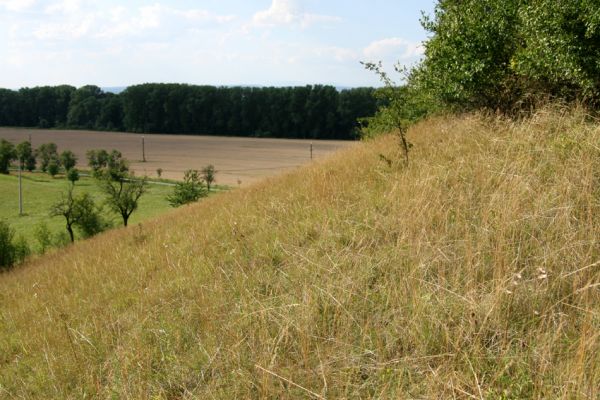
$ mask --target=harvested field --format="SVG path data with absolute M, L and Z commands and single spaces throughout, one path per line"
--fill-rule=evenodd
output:
M 157 176 L 157 169 L 162 168 L 162 178 L 181 179 L 186 169 L 200 169 L 209 164 L 213 164 L 217 170 L 217 183 L 236 186 L 251 183 L 263 178 L 293 169 L 310 161 L 310 140 L 250 138 L 210 136 L 120 133 L 71 130 L 46 130 L 15 128 L 0 128 L 0 137 L 16 143 L 27 139 L 31 135 L 33 147 L 38 147 L 41 143 L 53 142 L 57 144 L 59 152 L 68 149 L 73 151 L 78 157 L 80 166 L 86 166 L 85 152 L 91 149 L 118 149 L 130 161 L 132 169 L 139 175 Z M 316 159 L 336 150 L 351 145 L 348 141 L 321 141 L 313 141 L 313 157 Z M 142 163 L 142 137 L 145 138 L 146 162 Z

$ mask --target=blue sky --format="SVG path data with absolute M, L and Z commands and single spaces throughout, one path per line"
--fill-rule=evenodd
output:
M 175 82 L 220 85 L 280 85 L 320 83 L 342 86 L 378 85 L 377 77 L 363 69 L 359 62 L 382 60 L 389 70 L 396 61 L 409 66 L 420 58 L 426 34 L 419 24 L 421 10 L 431 15 L 435 0 L 393 0 L 141 0 L 129 1 L 49 0 L 0 0 L 0 87 L 15 88 L 29 86 L 67 84 L 75 85 L 123 86 L 146 82 Z

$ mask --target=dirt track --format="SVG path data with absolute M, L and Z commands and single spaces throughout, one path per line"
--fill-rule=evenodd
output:
M 213 164 L 217 171 L 217 183 L 237 186 L 251 183 L 265 177 L 272 176 L 310 162 L 310 141 L 303 140 L 242 138 L 210 136 L 171 135 L 159 134 L 147 135 L 124 133 L 60 130 L 40 130 L 13 128 L 0 128 L 0 137 L 9 140 L 15 144 L 31 137 L 34 149 L 43 143 L 52 142 L 56 143 L 60 152 L 67 149 L 72 150 L 79 159 L 79 165 L 83 167 L 87 164 L 85 154 L 87 150 L 104 148 L 108 150 L 116 149 L 122 152 L 125 158 L 130 160 L 132 169 L 139 175 L 157 176 L 157 168 L 163 168 L 162 176 L 166 178 L 180 179 L 186 169 L 200 169 L 209 164 Z M 313 141 L 313 157 L 316 159 L 336 150 L 353 144 L 346 141 Z M 142 137 L 144 137 L 147 162 L 142 163 Z

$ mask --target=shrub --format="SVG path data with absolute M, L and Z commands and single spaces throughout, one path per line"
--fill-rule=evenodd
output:
M 72 168 L 68 170 L 67 175 L 67 179 L 73 184 L 71 185 L 75 185 L 75 182 L 79 180 L 80 178 L 80 176 L 78 171 L 76 168 Z
M 30 249 L 24 237 L 20 236 L 14 241 L 14 232 L 5 221 L 0 220 L 0 271 L 9 269 L 18 263 L 22 262 L 26 257 L 30 255 Z
M 12 161 L 16 159 L 17 155 L 13 144 L 4 139 L 0 139 L 0 173 L 4 174 L 8 174 L 10 165 Z
M 189 170 L 185 172 L 184 181 L 176 184 L 173 194 L 167 197 L 167 199 L 172 207 L 178 207 L 182 205 L 197 201 L 199 198 L 208 196 L 208 190 L 204 187 L 203 182 L 197 170 Z
M 36 227 L 34 231 L 34 237 L 38 243 L 39 247 L 39 252 L 43 254 L 48 248 L 52 247 L 53 242 L 52 237 L 51 231 L 49 230 L 48 225 L 44 222 L 40 222 Z

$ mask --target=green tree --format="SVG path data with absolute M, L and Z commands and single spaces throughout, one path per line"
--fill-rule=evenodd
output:
M 581 101 L 592 106 L 600 106 L 600 65 L 597 61 L 600 57 L 600 17 L 597 0 L 560 1 L 546 0 L 535 1 L 517 0 L 440 0 L 437 5 L 433 16 L 424 18 L 421 23 L 432 35 L 425 45 L 425 57 L 420 66 L 413 71 L 410 78 L 424 90 L 429 92 L 446 107 L 459 110 L 483 108 L 508 112 L 529 108 L 541 100 L 556 98 Z
M 35 228 L 34 233 L 34 237 L 38 243 L 39 247 L 39 252 L 42 254 L 46 252 L 46 250 L 52 246 L 52 235 L 48 226 L 46 222 L 40 222 Z
M 71 183 L 73 186 L 80 178 L 79 172 L 76 168 L 72 168 L 68 170 L 67 174 L 67 178 Z
M 62 165 L 66 172 L 67 172 L 73 168 L 74 168 L 77 162 L 77 158 L 73 152 L 69 150 L 66 150 L 61 153 L 60 158 L 60 164 Z
M 27 242 L 23 236 L 19 236 L 18 238 L 14 239 L 14 232 L 7 222 L 0 220 L 0 271 L 9 269 L 16 264 L 24 261 L 31 253 Z
M 0 271 L 12 267 L 16 260 L 16 253 L 15 248 L 13 242 L 14 232 L 6 222 L 0 219 Z
M 106 203 L 111 210 L 121 216 L 124 226 L 128 226 L 128 221 L 131 215 L 138 207 L 140 197 L 146 192 L 147 178 L 137 179 L 131 176 L 124 176 L 117 180 L 112 179 L 111 175 L 106 175 L 101 181 L 101 187 L 107 197 Z
M 107 165 L 109 155 L 107 151 L 103 149 L 97 150 L 89 150 L 85 153 L 88 160 L 88 166 L 92 169 L 94 177 L 98 178 L 102 175 L 102 171 Z
M 54 177 L 59 173 L 60 169 L 60 161 L 58 158 L 54 157 L 50 159 L 50 160 L 47 167 L 47 172 L 53 177 Z
M 197 201 L 199 198 L 208 196 L 208 190 L 204 187 L 203 182 L 198 171 L 196 170 L 187 170 L 185 173 L 183 182 L 178 182 L 175 186 L 174 191 L 167 199 L 172 207 L 178 207 L 182 205 Z
M 40 167 L 43 172 L 47 172 L 49 164 L 53 160 L 57 161 L 59 159 L 57 149 L 56 143 L 47 143 L 41 145 L 36 151 L 37 156 L 40 161 Z
M 61 216 L 65 218 L 65 226 L 69 236 L 71 243 L 75 241 L 74 230 L 75 227 L 79 228 L 84 234 L 85 237 L 99 232 L 102 226 L 99 209 L 95 205 L 91 196 L 87 193 L 77 196 L 73 195 L 74 187 L 70 186 L 66 193 L 63 193 L 60 200 L 53 204 L 50 210 L 50 216 Z
M 15 148 L 13 144 L 4 139 L 0 139 L 0 174 L 9 174 L 9 168 L 13 160 L 17 159 L 17 154 Z
M 206 184 L 208 192 L 209 190 L 210 192 L 211 186 L 215 181 L 216 177 L 216 172 L 217 172 L 212 164 L 207 166 L 202 169 L 202 178 Z
M 65 218 L 66 227 L 71 243 L 75 241 L 74 234 L 74 225 L 80 217 L 77 203 L 77 199 L 73 195 L 73 189 L 71 186 L 67 192 L 62 194 L 59 201 L 52 205 L 50 212 L 50 216 L 61 216 Z
M 80 216 L 75 225 L 82 237 L 87 238 L 94 236 L 110 228 L 112 225 L 110 221 L 103 218 L 103 207 L 95 204 L 90 194 L 89 193 L 85 193 L 78 198 L 77 206 Z
M 36 159 L 30 141 L 23 141 L 16 146 L 16 150 L 17 158 L 21 164 L 21 169 L 26 169 L 31 172 L 35 169 L 36 163 Z

